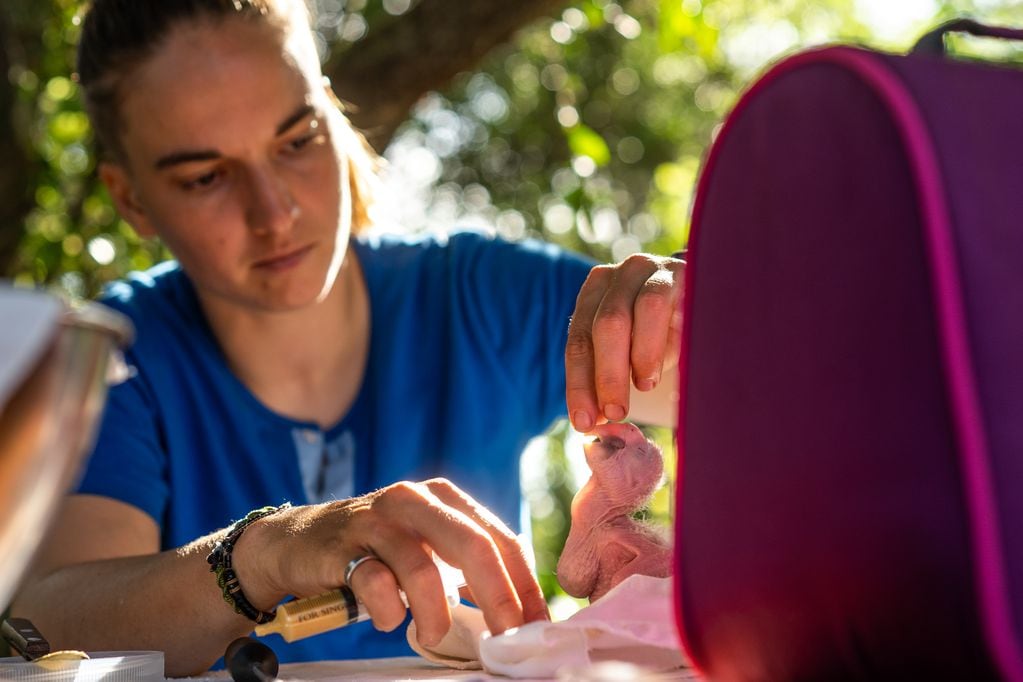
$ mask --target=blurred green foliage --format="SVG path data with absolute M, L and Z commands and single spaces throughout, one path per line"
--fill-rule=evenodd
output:
M 773 59 L 812 45 L 844 39 L 902 52 L 925 28 L 963 12 L 993 22 L 1019 21 L 1020 0 L 987 0 L 891 2 L 852 0 L 583 0 L 568 5 L 560 14 L 521 31 L 513 43 L 493 52 L 475 72 L 462 74 L 445 92 L 425 96 L 396 136 L 388 155 L 399 191 L 422 191 L 423 204 L 394 217 L 403 229 L 445 229 L 463 221 L 489 227 L 508 238 L 539 237 L 608 261 L 639 251 L 670 254 L 683 246 L 688 234 L 688 213 L 700 162 L 718 126 L 744 86 Z M 81 8 L 74 0 L 12 0 L 4 11 L 14 29 L 42 40 L 35 53 L 25 53 L 8 74 L 17 91 L 16 134 L 35 162 L 33 209 L 25 221 L 18 250 L 6 273 L 20 282 L 55 287 L 74 297 L 94 296 L 104 283 L 169 256 L 158 243 L 142 241 L 115 213 L 97 179 L 90 132 L 71 74 Z M 578 449 L 562 424 L 549 435 L 545 456 L 530 461 L 526 492 L 534 510 L 533 525 L 541 583 L 550 598 L 560 593 L 552 570 L 568 529 L 568 506 L 577 485 Z M 339 60 L 381 22 L 395 20 L 411 6 L 410 0 L 319 0 L 318 31 L 323 54 Z M 957 39 L 957 50 L 1005 59 L 1004 46 Z M 666 525 L 671 513 L 668 486 L 652 500 L 650 520 Z M 653 430 L 669 458 L 667 471 L 674 472 L 670 431 Z
M 701 161 L 715 131 L 745 85 L 773 61 L 786 54 L 825 42 L 848 41 L 904 52 L 918 35 L 942 20 L 964 13 L 996 21 L 1017 19 L 1021 2 L 892 2 L 857 0 L 589 0 L 573 3 L 558 16 L 522 32 L 515 43 L 490 55 L 478 71 L 461 75 L 446 92 L 424 98 L 392 146 L 392 151 L 406 144 L 417 149 L 415 156 L 392 155 L 399 166 L 410 160 L 426 165 L 422 149 L 430 150 L 438 164 L 430 173 L 428 207 L 441 218 L 431 225 L 435 230 L 458 218 L 490 225 L 507 237 L 536 236 L 606 260 L 619 260 L 636 250 L 671 254 L 686 242 L 692 191 Z M 432 222 L 407 212 L 399 220 L 404 225 Z
M 158 244 L 142 242 L 129 225 L 118 218 L 98 180 L 91 145 L 91 130 L 78 97 L 78 88 L 72 77 L 81 3 L 64 0 L 50 0 L 42 3 L 13 3 L 5 11 L 16 12 L 22 7 L 31 7 L 32 16 L 16 15 L 8 18 L 17 26 L 41 38 L 42 52 L 34 59 L 13 66 L 9 76 L 18 93 L 19 116 L 22 126 L 14 131 L 36 163 L 34 197 L 35 207 L 25 220 L 19 249 L 6 274 L 20 283 L 50 285 L 73 297 L 92 297 L 104 283 L 134 269 L 145 268 L 169 256 Z M 29 19 L 43 25 L 30 26 Z

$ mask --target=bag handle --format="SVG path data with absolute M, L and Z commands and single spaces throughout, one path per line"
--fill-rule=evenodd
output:
M 969 18 L 959 18 L 944 23 L 922 36 L 910 50 L 910 54 L 918 54 L 936 56 L 946 56 L 945 34 L 955 32 L 962 32 L 977 36 L 998 38 L 1023 41 L 1023 29 L 986 25 Z

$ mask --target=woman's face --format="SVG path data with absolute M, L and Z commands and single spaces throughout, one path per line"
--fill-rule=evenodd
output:
M 331 130 L 343 124 L 332 110 L 314 55 L 310 59 L 307 33 L 290 35 L 266 21 L 233 18 L 189 23 L 174 28 L 157 52 L 123 81 L 121 106 L 123 162 L 104 165 L 100 170 L 120 211 L 142 234 L 159 236 L 178 259 L 204 298 L 252 310 L 293 310 L 323 299 L 332 287 L 345 252 L 350 224 L 349 189 Z

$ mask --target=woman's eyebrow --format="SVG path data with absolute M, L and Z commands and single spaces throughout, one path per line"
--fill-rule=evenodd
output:
M 175 165 L 220 159 L 222 155 L 217 150 L 194 150 L 192 151 L 184 151 L 174 152 L 161 157 L 155 162 L 155 168 L 159 171 Z
M 315 112 L 315 108 L 310 104 L 303 104 L 300 108 L 283 120 L 276 128 L 276 135 L 281 135 L 297 123 L 311 114 Z
M 211 161 L 222 158 L 222 154 L 215 149 L 204 149 L 202 150 L 184 150 L 170 153 L 159 158 L 155 163 L 155 169 L 162 170 L 177 165 L 195 162 Z M 288 116 L 276 127 L 275 135 L 279 136 L 288 130 L 300 121 L 317 111 L 312 104 L 303 104 L 298 109 Z

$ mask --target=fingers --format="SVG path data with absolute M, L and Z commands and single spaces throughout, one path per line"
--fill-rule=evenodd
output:
M 297 508 L 273 545 L 282 549 L 274 554 L 284 573 L 281 583 L 285 593 L 311 597 L 346 582 L 365 607 L 378 630 L 392 630 L 404 620 L 406 612 L 399 590 L 403 591 L 416 624 L 419 641 L 426 646 L 437 645 L 451 626 L 451 615 L 435 555 L 461 571 L 492 633 L 497 634 L 528 621 L 547 618 L 546 606 L 523 551 L 513 533 L 495 515 L 448 481 L 438 479 L 423 483 L 398 483 L 366 496 L 320 505 Z M 353 561 L 367 554 L 377 559 L 360 562 L 353 570 L 345 570 Z
M 650 278 L 657 270 L 657 265 L 647 257 L 637 254 L 628 258 L 615 268 L 615 275 L 602 300 L 593 323 L 593 334 L 595 369 L 595 388 L 598 402 L 602 407 L 603 414 L 608 420 L 617 421 L 625 418 L 628 413 L 632 373 L 632 355 L 634 336 L 636 332 L 634 310 L 638 302 L 637 297 Z
M 406 607 L 399 595 L 399 584 L 396 575 L 414 574 L 432 568 L 432 563 L 419 542 L 407 534 L 396 533 L 391 536 L 386 550 L 387 562 L 380 558 L 360 564 L 347 581 L 349 586 L 366 608 L 376 629 L 389 632 L 399 626 L 405 619 Z M 416 593 L 417 609 L 433 615 L 417 630 L 422 644 L 429 646 L 437 643 L 450 626 L 450 615 L 443 597 L 442 588 L 438 587 L 438 595 L 430 604 L 432 593 L 428 588 L 424 594 Z M 429 584 L 429 575 L 424 579 Z M 435 584 L 440 585 L 439 576 Z
M 433 481 L 428 485 L 404 483 L 388 487 L 374 501 L 373 508 L 389 519 L 403 519 L 401 526 L 373 541 L 372 549 L 390 568 L 407 596 L 421 642 L 427 646 L 440 640 L 450 627 L 450 618 L 439 573 L 427 548 L 431 549 L 451 565 L 461 569 L 491 632 L 496 634 L 525 623 L 523 606 L 496 541 L 484 526 L 463 510 L 467 510 L 486 525 L 495 528 L 504 525 L 449 482 Z M 532 616 L 537 610 L 536 595 L 525 588 Z M 398 536 L 418 539 L 418 551 L 404 542 L 395 542 Z M 526 584 L 520 567 L 515 569 L 518 582 Z M 445 499 L 435 496 L 434 491 L 440 492 Z
M 576 430 L 587 431 L 604 420 L 618 421 L 628 415 L 630 387 L 633 383 L 641 391 L 652 390 L 660 381 L 665 361 L 673 352 L 677 353 L 681 322 L 679 311 L 684 261 L 635 253 L 620 264 L 594 267 L 580 291 L 570 326 L 566 348 L 566 400 L 571 421 Z
M 549 614 L 545 600 L 524 549 L 516 536 L 497 516 L 445 479 L 436 479 L 425 482 L 429 489 L 442 501 L 450 506 L 460 509 L 490 535 L 502 557 L 506 569 L 521 603 L 523 618 L 526 622 L 549 619 Z
M 681 281 L 681 270 L 684 266 L 679 262 L 677 266 L 673 265 L 657 269 L 642 285 L 635 298 L 635 316 L 631 352 L 631 362 L 634 384 L 640 391 L 650 391 L 659 384 L 664 367 L 676 364 L 681 332 L 681 318 L 680 301 L 682 292 Z
M 374 517 L 366 542 L 367 549 L 380 560 L 365 563 L 351 575 L 350 586 L 371 615 L 375 626 L 383 630 L 393 629 L 405 619 L 406 611 L 397 590 L 402 589 L 417 626 L 417 637 L 424 646 L 438 644 L 451 626 L 451 618 L 442 581 L 429 547 L 424 544 L 422 536 L 409 521 L 416 519 L 428 527 L 443 515 L 442 506 L 423 485 L 403 482 L 388 487 L 376 493 L 369 511 Z
M 585 432 L 601 421 L 602 410 L 598 402 L 595 387 L 595 370 L 593 328 L 594 318 L 613 277 L 613 266 L 596 266 L 591 271 L 579 292 L 569 328 L 565 354 L 566 380 L 566 401 L 571 422 L 577 430 Z

